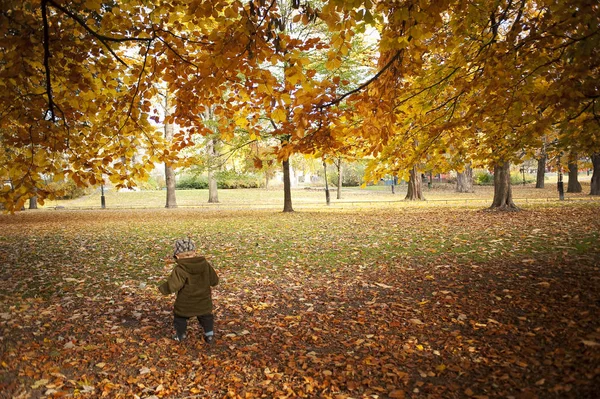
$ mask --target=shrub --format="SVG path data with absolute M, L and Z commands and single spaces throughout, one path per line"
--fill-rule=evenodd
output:
M 523 176 L 521 172 L 512 172 L 510 178 L 511 183 L 512 185 L 516 185 L 523 184 Z M 536 181 L 536 177 L 530 174 L 525 173 L 525 182 L 526 184 L 531 183 Z
M 56 193 L 56 198 L 60 200 L 74 199 L 82 197 L 90 193 L 92 189 L 88 187 L 78 187 L 74 181 L 69 179 L 58 182 L 53 182 L 48 185 L 48 191 Z
M 250 188 L 257 188 L 261 187 L 262 180 L 257 176 L 253 174 L 244 174 L 238 173 L 234 171 L 221 171 L 216 174 L 217 184 L 218 188 L 223 189 Z
M 184 190 L 195 189 L 208 189 L 208 180 L 205 176 L 195 175 L 183 175 L 176 183 L 176 189 Z
M 136 182 L 137 186 L 140 190 L 157 190 L 159 189 L 159 185 L 157 181 L 154 177 L 150 177 L 145 181 L 141 180 Z
M 364 176 L 365 164 L 358 162 L 352 162 L 343 164 L 342 177 L 342 186 L 347 187 L 356 187 L 361 185 L 363 181 Z M 333 165 L 328 165 L 328 183 L 336 187 L 338 182 L 338 177 L 337 168 Z M 321 170 L 318 176 L 322 176 L 323 172 Z
M 493 184 L 494 178 L 493 174 L 489 173 L 490 172 L 483 170 L 479 170 L 481 171 L 475 171 L 474 174 L 473 179 L 475 184 L 480 185 L 488 185 Z

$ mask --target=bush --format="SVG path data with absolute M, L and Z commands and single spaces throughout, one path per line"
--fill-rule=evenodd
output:
M 136 182 L 137 187 L 141 190 L 157 190 L 159 189 L 159 185 L 157 181 L 154 177 L 149 177 L 148 180 L 144 181 L 143 180 L 137 181 Z
M 176 183 L 176 189 L 184 190 L 195 189 L 208 189 L 208 180 L 205 176 L 195 175 L 185 175 L 179 179 Z
M 241 174 L 234 171 L 221 171 L 216 174 L 217 184 L 218 188 L 223 189 L 251 188 L 257 188 L 261 187 L 262 179 L 253 174 Z
M 475 171 L 474 174 L 473 179 L 475 184 L 480 185 L 489 185 L 493 184 L 494 180 L 494 178 L 493 174 L 492 174 L 487 171 Z
M 78 187 L 73 180 L 62 180 L 64 181 L 50 183 L 48 186 L 48 190 L 57 194 L 56 198 L 60 200 L 76 199 L 87 195 L 91 192 L 91 189 L 87 187 Z
M 347 163 L 343 164 L 342 177 L 342 187 L 355 187 L 360 186 L 363 182 L 365 166 L 363 163 L 357 162 Z M 329 184 L 337 187 L 338 180 L 338 176 L 337 169 L 334 165 L 328 165 L 328 180 Z M 322 177 L 323 172 L 321 170 L 319 174 Z
M 512 172 L 510 178 L 511 183 L 512 185 L 516 185 L 523 184 L 523 177 L 522 173 L 518 172 Z M 525 174 L 525 182 L 526 184 L 531 183 L 536 181 L 536 177 L 532 175 L 528 174 Z

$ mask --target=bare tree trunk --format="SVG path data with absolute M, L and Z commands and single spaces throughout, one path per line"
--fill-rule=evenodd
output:
M 217 155 L 216 146 L 216 138 L 208 140 L 208 154 L 210 160 L 209 165 L 208 174 L 209 192 L 209 196 L 208 203 L 218 203 L 218 190 L 217 181 L 214 172 L 213 167 L 214 161 Z
M 175 191 L 176 187 L 175 174 L 174 169 L 167 164 L 165 164 L 165 176 L 167 196 L 166 197 L 166 203 L 165 208 L 177 208 L 176 198 Z
M 590 188 L 590 195 L 600 195 L 600 153 L 596 153 L 591 156 L 593 167 L 593 171 Z
M 265 172 L 265 189 L 268 189 L 270 180 L 268 175 L 269 174 Z
M 37 202 L 37 196 L 34 196 L 29 198 L 29 209 L 38 209 Z
M 343 168 L 342 159 L 340 156 L 337 161 L 338 176 L 337 193 L 337 199 L 341 199 L 342 197 L 343 174 Z
M 494 167 L 494 198 L 490 209 L 495 210 L 515 211 L 520 209 L 513 203 L 512 190 L 510 180 L 510 162 L 505 162 Z
M 567 193 L 582 193 L 582 187 L 578 179 L 578 165 L 576 157 L 568 163 L 569 173 L 569 179 L 567 189 Z
M 465 166 L 465 167 L 463 172 L 457 172 L 457 178 L 456 191 L 460 193 L 470 193 L 474 192 L 473 187 L 473 172 L 472 168 L 470 164 Z
M 422 191 L 422 179 L 421 175 L 418 171 L 415 165 L 410 171 L 410 175 L 408 185 L 408 190 L 405 200 L 415 201 L 413 200 L 425 200 Z
M 290 167 L 289 158 L 284 160 L 282 164 L 283 166 L 284 193 L 284 207 L 283 212 L 293 212 L 291 193 Z
M 536 177 L 536 184 L 535 188 L 539 188 L 543 189 L 544 188 L 545 178 L 545 173 L 547 156 L 545 152 L 538 158 L 537 174 Z
M 166 193 L 166 208 L 177 208 L 176 198 L 175 191 L 176 187 L 175 172 L 168 162 L 165 162 L 165 171 Z M 171 143 L 174 135 L 174 126 L 170 123 L 165 123 L 164 129 L 165 133 L 165 138 L 167 143 Z M 169 94 L 167 89 L 165 96 L 165 119 L 170 115 L 171 111 L 171 105 L 169 102 Z

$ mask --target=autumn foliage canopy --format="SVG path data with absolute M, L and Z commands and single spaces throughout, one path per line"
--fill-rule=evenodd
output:
M 366 177 L 376 179 L 387 173 L 402 174 L 419 163 L 437 171 L 460 169 L 466 164 L 492 167 L 540 148 L 543 142 L 554 142 L 557 149 L 592 154 L 600 151 L 598 127 L 600 8 L 595 2 L 581 0 L 499 1 L 456 0 L 355 1 L 201 0 L 106 1 L 96 0 L 5 0 L 0 7 L 0 155 L 1 201 L 8 210 L 18 209 L 33 194 L 41 200 L 59 195 L 48 182 L 71 179 L 80 185 L 98 185 L 106 177 L 118 187 L 130 187 L 147 176 L 157 162 L 186 165 L 180 150 L 194 144 L 194 138 L 211 132 L 200 116 L 209 108 L 215 113 L 221 137 L 230 138 L 242 132 L 257 140 L 277 137 L 276 156 L 284 161 L 293 153 L 321 155 L 342 152 L 375 157 Z M 157 105 L 166 90 L 176 99 L 167 118 Z M 178 126 L 174 139 L 166 142 L 157 124 L 170 122 Z M 375 42 L 375 52 L 366 54 L 358 43 Z

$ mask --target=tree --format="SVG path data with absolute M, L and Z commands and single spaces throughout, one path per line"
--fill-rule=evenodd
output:
M 512 199 L 512 189 L 510 181 L 510 164 L 508 161 L 494 167 L 494 197 L 490 209 L 505 210 L 518 210 L 518 207 L 514 203 Z
M 166 208 L 177 208 L 176 195 L 176 183 L 175 168 L 169 162 L 165 162 L 165 171 L 166 193 Z M 167 90 L 164 99 L 164 108 L 165 112 L 164 125 L 164 133 L 166 142 L 169 143 L 173 141 L 174 135 L 174 128 L 173 123 L 169 122 L 169 116 L 171 115 L 172 107 L 169 100 L 169 95 Z
M 578 179 L 578 165 L 577 158 L 576 154 L 572 154 L 569 158 L 568 167 L 569 173 L 568 171 L 569 178 L 567 188 L 567 193 L 578 193 L 582 192 L 582 187 Z
M 464 170 L 457 172 L 456 192 L 463 193 L 473 193 L 473 170 L 470 164 L 464 166 Z
M 547 155 L 545 151 L 546 150 L 542 150 L 538 158 L 537 163 L 536 184 L 535 188 L 544 188 L 545 178 L 545 174 Z
M 593 173 L 591 181 L 590 195 L 600 195 L 600 153 L 595 153 L 597 154 L 592 154 L 591 158 L 593 166 Z
M 29 209 L 38 209 L 37 202 L 37 197 L 35 196 L 29 198 Z
M 411 200 L 409 201 L 418 200 L 423 200 L 425 199 L 422 192 L 422 178 L 420 172 L 415 165 L 409 172 L 408 188 L 407 193 L 405 200 Z

